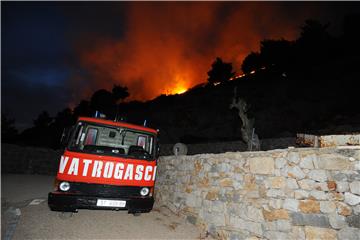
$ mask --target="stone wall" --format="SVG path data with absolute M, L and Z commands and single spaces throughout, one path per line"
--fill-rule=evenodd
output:
M 202 229 L 204 234 L 209 234 L 220 239 L 244 239 L 248 238 L 277 239 L 360 239 L 360 149 L 319 148 L 295 148 L 262 152 L 231 152 L 220 154 L 204 154 L 189 156 L 167 156 L 159 159 L 156 187 L 156 206 L 163 205 L 183 216 L 190 222 L 197 225 Z
M 192 155 L 206 153 L 219 153 L 230 152 L 243 151 L 247 151 L 247 144 L 242 141 L 230 141 L 228 142 L 216 142 L 206 143 L 190 144 L 186 144 L 188 149 L 188 155 Z M 287 138 L 274 138 L 262 139 L 260 140 L 261 144 L 261 150 L 268 150 L 286 148 L 290 146 L 296 146 L 296 137 L 289 137 Z M 164 156 L 174 155 L 173 152 L 173 148 L 174 144 L 161 144 L 161 155 Z
M 35 174 L 56 175 L 60 157 L 63 151 L 56 151 L 51 149 L 22 146 L 15 145 L 9 144 L 1 144 L 1 173 L 18 173 Z
M 188 156 L 171 156 L 161 157 L 158 162 L 158 170 L 156 184 L 156 206 L 165 205 L 173 211 L 182 215 L 190 222 L 199 226 L 205 232 L 221 239 L 242 239 L 253 237 L 269 239 L 360 239 L 360 149 L 320 148 L 295 148 L 278 150 L 253 152 L 230 152 L 219 154 L 203 154 Z M 2 144 L 1 155 L 2 173 L 19 173 L 56 175 L 56 173 L 61 152 L 48 149 Z

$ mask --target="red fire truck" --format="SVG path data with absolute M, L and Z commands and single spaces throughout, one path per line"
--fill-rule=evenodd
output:
M 51 210 L 63 212 L 76 212 L 80 209 L 100 209 L 125 210 L 135 215 L 151 211 L 154 203 L 154 186 L 156 174 L 156 165 L 159 152 L 157 140 L 158 131 L 144 126 L 135 125 L 124 122 L 119 122 L 100 118 L 80 117 L 77 122 L 65 136 L 65 150 L 60 159 L 58 171 L 55 181 L 55 190 L 48 194 L 48 204 Z

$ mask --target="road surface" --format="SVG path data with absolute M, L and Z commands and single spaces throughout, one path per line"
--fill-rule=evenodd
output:
M 70 218 L 60 218 L 59 213 L 50 211 L 47 205 L 47 193 L 52 190 L 52 186 L 54 178 L 50 176 L 30 175 L 2 175 L 1 179 L 2 191 L 2 222 L 1 226 L 2 232 L 2 239 L 6 240 L 29 239 L 204 239 L 203 234 L 194 226 L 165 208 L 155 209 L 151 212 L 136 217 L 124 211 L 86 210 L 80 210 Z

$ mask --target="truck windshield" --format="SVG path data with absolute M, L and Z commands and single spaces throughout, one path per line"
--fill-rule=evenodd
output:
M 127 128 L 115 127 L 104 125 L 98 125 L 93 123 L 83 122 L 78 122 L 78 123 L 70 141 L 68 146 L 69 150 L 78 151 L 86 153 L 91 153 L 101 155 L 112 155 L 140 159 L 146 159 L 150 160 L 155 158 L 154 149 L 155 149 L 154 142 L 154 134 Z

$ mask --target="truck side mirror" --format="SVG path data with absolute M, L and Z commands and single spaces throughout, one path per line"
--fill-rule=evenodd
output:
M 160 144 L 158 143 L 156 147 L 156 158 L 159 158 L 160 154 Z
M 61 137 L 60 144 L 62 147 L 66 147 L 68 145 L 71 135 L 73 131 L 74 127 L 66 127 L 68 128 L 64 128 L 63 132 Z
M 161 130 L 157 129 L 157 135 L 156 142 L 157 146 L 156 144 L 155 154 L 155 158 L 158 159 L 160 156 L 160 131 Z

